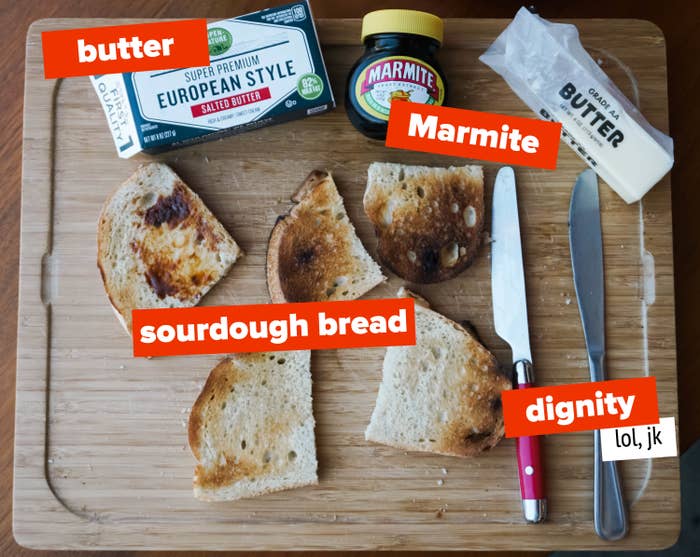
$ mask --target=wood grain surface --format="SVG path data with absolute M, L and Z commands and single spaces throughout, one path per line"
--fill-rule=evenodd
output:
M 676 272 L 678 307 L 679 345 L 679 367 L 681 374 L 681 440 L 684 447 L 696 438 L 698 429 L 697 418 L 688 404 L 683 404 L 697 394 L 697 379 L 694 383 L 692 339 L 697 330 L 693 314 L 697 311 L 697 292 L 690 287 L 697 279 L 697 234 L 692 226 L 692 215 L 697 206 L 697 194 L 695 188 L 682 186 L 695 182 L 689 177 L 697 175 L 697 161 L 692 159 L 693 146 L 697 147 L 697 109 L 690 104 L 691 96 L 682 94 L 684 88 L 698 82 L 697 65 L 686 51 L 692 52 L 692 25 L 697 25 L 697 18 L 692 12 L 674 11 L 665 6 L 668 20 L 636 3 L 637 13 L 625 12 L 623 8 L 606 7 L 607 12 L 592 12 L 584 6 L 579 11 L 569 4 L 566 13 L 541 9 L 544 16 L 636 16 L 654 19 L 671 32 L 666 33 L 670 53 L 671 115 L 671 131 L 676 141 L 677 164 L 674 170 L 674 210 L 676 233 Z M 17 23 L 41 17 L 62 15 L 147 16 L 175 17 L 201 15 L 220 17 L 231 15 L 231 7 L 223 3 L 213 3 L 204 14 L 202 4 L 160 2 L 150 6 L 148 2 L 140 2 L 137 8 L 126 3 L 100 10 L 96 3 L 86 5 L 65 2 L 65 10 L 60 2 L 53 4 L 56 14 L 31 4 L 15 5 L 12 9 L 4 8 L 5 29 L 17 31 L 3 34 L 3 40 L 12 39 L 4 48 L 3 69 L 7 76 L 2 106 L 8 116 L 4 132 L 7 136 L 2 146 L 6 193 L 2 198 L 2 234 L 0 240 L 5 261 L 3 280 L 3 308 L 6 314 L 12 316 L 16 305 L 16 265 L 17 201 L 19 177 L 19 162 L 17 155 L 20 135 L 19 122 L 23 39 L 21 35 L 26 27 Z M 2 402 L 3 414 L 3 442 L 7 448 L 12 446 L 12 401 L 14 370 L 14 319 L 10 316 L 2 325 L 2 338 L 7 344 L 2 378 L 5 397 Z M 504 14 L 489 12 L 489 8 L 476 4 L 467 9 L 445 3 L 444 12 L 437 10 L 443 16 L 512 15 L 515 5 Z M 336 15 L 359 15 L 367 9 L 358 3 L 346 12 L 318 2 L 313 5 L 317 16 Z M 9 497 L 4 497 L 3 520 L 5 539 L 4 553 L 11 554 L 21 551 L 11 542 Z M 11 483 L 11 462 L 9 450 L 3 453 L 3 491 L 8 495 Z M 235 12 L 249 11 L 262 5 L 246 2 L 236 6 Z M 678 91 L 674 101 L 674 82 Z
M 87 79 L 43 80 L 40 34 L 46 30 L 125 23 L 122 19 L 50 19 L 33 25 L 27 40 L 15 461 L 14 533 L 19 541 L 33 547 L 70 548 L 404 548 L 603 547 L 592 529 L 592 450 L 590 433 L 555 436 L 544 441 L 549 495 L 549 520 L 534 528 L 522 521 L 511 439 L 481 457 L 464 461 L 373 446 L 362 437 L 376 394 L 383 349 L 315 351 L 312 366 L 321 485 L 228 505 L 206 505 L 191 499 L 192 459 L 183 441 L 188 409 L 218 357 L 132 359 L 130 343 L 111 314 L 94 264 L 95 223 L 104 199 L 147 156 L 125 161 L 116 157 L 93 91 Z M 289 197 L 311 168 L 332 170 L 358 234 L 371 253 L 377 251 L 372 226 L 361 210 L 367 166 L 374 160 L 433 165 L 460 164 L 460 159 L 389 149 L 358 134 L 345 117 L 341 97 L 338 109 L 328 114 L 159 155 L 193 186 L 247 253 L 203 302 L 209 305 L 268 302 L 265 278 L 266 242 L 276 218 L 289 209 Z M 627 205 L 607 187 L 601 189 L 606 275 L 607 368 L 610 378 L 632 377 L 655 370 L 661 415 L 676 415 L 676 391 L 669 179 L 665 179 L 638 205 Z M 539 385 L 550 385 L 587 380 L 588 368 L 572 282 L 566 220 L 572 184 L 584 165 L 571 149 L 562 149 L 555 172 L 517 168 L 528 293 L 530 332 Z M 612 79 L 640 105 L 653 126 L 667 130 L 665 51 L 659 30 L 645 21 L 576 20 L 587 47 Z M 446 19 L 441 59 L 451 82 L 451 105 L 527 116 L 529 111 L 477 57 L 504 28 L 505 19 Z M 626 498 L 630 503 L 631 535 L 614 546 L 643 548 L 668 546 L 678 529 L 678 463 L 632 461 L 622 465 Z M 486 247 L 469 270 L 452 281 L 417 287 L 436 309 L 454 319 L 468 319 L 504 364 L 511 353 L 493 332 L 489 261 Z M 359 19 L 316 19 L 331 85 L 339 92 L 358 53 Z M 394 276 L 369 296 L 391 297 L 404 282 Z M 498 164 L 485 165 L 486 205 Z M 645 259 L 654 259 L 654 268 L 641 268 Z

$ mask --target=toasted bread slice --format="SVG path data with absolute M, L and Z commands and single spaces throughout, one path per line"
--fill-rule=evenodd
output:
M 190 413 L 189 424 L 189 445 L 198 462 L 195 469 L 193 485 L 195 498 L 210 501 L 233 500 L 317 483 L 317 464 L 314 435 L 314 420 L 312 409 L 310 351 L 291 351 L 287 352 L 243 354 L 223 360 L 212 370 Z
M 484 222 L 484 195 L 482 166 L 472 166 L 439 168 L 374 162 L 368 168 L 368 180 L 363 202 L 365 211 L 374 225 L 378 241 L 378 256 L 381 262 L 403 279 L 416 283 L 435 283 L 455 277 L 470 265 L 477 253 L 480 244 Z
M 135 173 L 115 191 L 105 203 L 98 223 L 98 264 L 107 294 L 117 316 L 128 333 L 131 329 L 131 310 L 138 308 L 179 307 L 194 306 L 229 270 L 242 253 L 238 245 L 197 195 L 165 164 L 151 163 L 139 167 Z
M 380 268 L 366 251 L 356 234 L 331 175 L 327 172 L 313 171 L 292 198 L 296 204 L 287 216 L 279 218 L 271 234 L 268 247 L 267 262 L 267 278 L 270 295 L 273 303 L 342 300 L 350 300 L 358 298 L 385 280 Z
M 416 300 L 416 346 L 392 346 L 387 349 L 383 365 L 383 376 L 374 410 L 365 434 L 367 440 L 408 450 L 425 451 L 454 456 L 473 456 L 496 445 L 505 434 L 501 406 L 501 391 L 511 389 L 511 381 L 501 373 L 496 358 L 463 327 L 431 309 L 423 299 L 401 288 L 398 296 L 413 296 Z

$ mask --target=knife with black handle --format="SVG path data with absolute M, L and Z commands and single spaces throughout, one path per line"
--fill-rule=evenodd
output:
M 597 177 L 593 170 L 588 169 L 579 175 L 573 189 L 569 215 L 569 237 L 575 288 L 587 348 L 591 381 L 605 381 L 604 362 L 605 351 L 604 280 L 601 225 Z M 628 522 L 616 462 L 602 460 L 599 431 L 594 431 L 594 524 L 597 535 L 603 539 L 612 541 L 624 538 L 628 531 Z
M 495 181 L 492 206 L 491 257 L 492 271 L 491 275 L 494 322 L 496 333 L 510 345 L 512 351 L 514 388 L 523 389 L 535 386 L 529 336 L 525 285 L 515 179 L 512 168 L 504 167 L 498 173 Z M 547 509 L 544 487 L 544 472 L 540 449 L 540 440 L 538 436 L 516 437 L 516 447 L 523 512 L 526 520 L 534 523 L 544 521 Z

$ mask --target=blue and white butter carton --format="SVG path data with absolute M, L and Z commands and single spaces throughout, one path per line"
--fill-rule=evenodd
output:
M 101 75 L 90 77 L 106 115 L 119 156 L 126 159 L 140 152 L 155 153 L 325 112 L 336 106 L 322 56 L 308 0 L 304 0 L 285 6 L 267 9 L 235 18 L 208 24 L 210 66 L 164 71 Z

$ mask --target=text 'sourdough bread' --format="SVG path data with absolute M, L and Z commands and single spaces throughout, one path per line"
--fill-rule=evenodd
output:
M 270 236 L 267 258 L 267 276 L 269 292 L 273 302 L 301 302 L 357 299 L 386 279 L 381 270 L 364 248 L 349 218 L 331 175 L 326 172 L 315 171 L 310 174 L 292 199 L 296 204 L 286 216 L 279 218 Z
M 439 168 L 374 162 L 368 168 L 368 180 L 363 202 L 365 211 L 374 225 L 378 241 L 378 256 L 381 262 L 403 279 L 416 283 L 434 283 L 454 277 L 471 264 L 480 246 L 484 219 L 483 167 L 471 165 L 460 167 Z
M 472 336 L 465 328 L 431 309 L 423 299 L 401 288 L 398 295 L 416 297 L 416 344 L 412 346 L 392 346 L 387 349 L 383 365 L 383 376 L 374 410 L 365 434 L 366 440 L 408 450 L 424 451 L 457 456 L 471 456 L 495 446 L 504 435 L 504 428 L 501 404 L 501 391 L 511 388 L 510 380 L 501 373 L 495 357 Z
M 317 467 L 312 406 L 310 363 L 310 351 L 290 351 L 286 352 L 242 354 L 222 360 L 211 372 L 191 411 L 189 421 L 189 444 L 198 463 L 195 468 L 193 484 L 195 498 L 210 501 L 233 500 L 317 483 Z
M 151 163 L 139 167 L 135 173 L 115 191 L 105 203 L 98 223 L 98 264 L 107 294 L 118 318 L 127 331 L 131 332 L 131 309 L 143 308 L 180 307 L 194 306 L 229 270 L 242 253 L 235 241 L 197 195 L 165 164 Z

